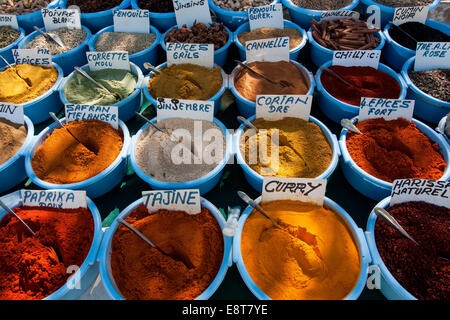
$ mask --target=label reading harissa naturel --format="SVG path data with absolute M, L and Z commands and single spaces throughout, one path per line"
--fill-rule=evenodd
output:
M 282 4 L 271 4 L 271 5 L 256 7 L 249 8 L 248 11 L 249 24 L 250 30 L 253 30 L 261 28 L 273 28 L 282 29 L 284 28 L 283 13 Z
M 15 15 L 4 14 L 0 14 L 0 26 L 9 26 L 14 29 L 19 30 L 18 22 L 17 20 L 17 16 Z
M 386 120 L 394 120 L 399 118 L 403 118 L 409 121 L 412 120 L 415 102 L 415 100 L 395 99 L 376 98 L 372 98 L 362 97 L 360 104 L 360 109 L 358 119 L 361 122 L 370 119 L 379 118 L 383 118 Z
M 128 9 L 126 10 L 113 10 L 114 32 L 120 32 L 143 33 L 150 33 L 150 23 L 149 10 L 140 10 Z
M 359 20 L 360 15 L 359 12 L 348 10 L 331 10 L 327 11 L 322 11 L 321 17 L 321 21 L 328 20 L 332 21 L 336 20 L 345 19 L 351 18 L 355 20 Z
M 93 71 L 105 69 L 118 69 L 130 71 L 130 65 L 128 52 L 124 51 L 119 51 L 115 52 L 109 51 L 111 52 L 86 52 L 89 67 L 90 71 Z
M 51 190 L 29 190 L 22 189 L 20 192 L 20 198 L 23 206 L 29 206 L 52 207 L 66 209 L 87 208 L 87 202 L 86 191 L 74 190 L 63 190 L 59 189 Z
M 450 181 L 438 181 L 419 179 L 400 179 L 394 181 L 392 187 L 390 204 L 391 206 L 396 204 L 413 201 L 422 201 L 439 206 L 450 208 Z
M 427 19 L 429 10 L 429 6 L 417 6 L 413 7 L 401 7 L 395 8 L 393 19 L 393 25 L 400 25 L 407 22 L 416 22 L 425 23 L 426 19 Z
M 356 66 L 368 66 L 377 69 L 379 62 L 381 54 L 381 50 L 350 50 L 346 51 L 333 51 L 333 56 L 332 65 L 347 66 L 345 67 Z
M 45 28 L 46 31 L 50 31 L 61 28 L 77 29 L 81 29 L 80 11 L 73 9 L 51 9 L 43 8 L 41 10 Z
M 438 69 L 446 69 L 450 68 L 450 42 L 418 42 L 416 50 L 414 69 L 414 71 L 420 71 Z
M 248 41 L 245 43 L 246 57 L 246 62 L 259 61 L 290 61 L 289 52 L 290 48 L 289 43 L 289 37 L 279 37 L 277 38 L 272 38 L 257 40 Z
M 206 0 L 173 0 L 174 9 L 177 25 L 180 29 L 185 23 L 189 27 L 193 25 L 194 22 L 200 23 L 211 24 L 212 22 L 208 1 Z
M 214 44 L 202 44 L 180 43 L 174 43 L 168 42 L 166 44 L 167 60 L 167 64 L 170 68 L 170 66 L 176 64 L 192 64 L 201 66 L 205 67 L 209 69 L 213 68 L 214 64 Z
M 189 189 L 185 190 L 168 190 L 146 191 L 142 191 L 142 199 L 144 204 L 147 208 L 150 213 L 163 209 L 170 210 L 183 211 L 187 213 L 192 215 L 200 213 L 201 209 L 201 203 L 200 194 L 198 189 Z
M 311 95 L 258 95 L 256 99 L 256 118 L 263 118 L 266 120 L 278 120 L 289 117 L 299 118 L 309 122 L 311 107 L 313 96 Z
M 12 49 L 12 53 L 14 57 L 16 64 L 30 64 L 44 66 L 50 66 L 52 63 L 52 57 L 48 49 Z
M 23 105 L 19 105 L 6 103 L 0 103 L 0 118 L 3 118 L 8 120 L 14 123 L 20 124 L 24 124 L 24 114 Z
M 84 120 L 95 119 L 105 122 L 109 123 L 114 129 L 118 130 L 118 123 L 119 119 L 118 114 L 118 106 L 105 106 L 87 105 L 83 105 L 65 104 L 65 114 L 67 122 Z
M 157 122 L 162 121 L 167 119 L 178 118 L 182 118 L 187 119 L 213 121 L 214 113 L 214 101 L 187 100 L 168 98 L 157 98 Z

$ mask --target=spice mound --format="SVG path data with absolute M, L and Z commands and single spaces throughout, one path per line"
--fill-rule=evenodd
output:
M 134 92 L 137 82 L 137 76 L 129 71 L 117 69 L 101 69 L 103 70 L 91 71 L 87 71 L 88 74 L 98 82 L 107 88 L 111 92 L 109 93 L 98 87 L 90 81 L 76 72 L 71 79 L 64 85 L 64 95 L 69 102 L 69 103 L 76 104 L 101 105 L 103 106 L 115 104 L 125 99 Z
M 302 119 L 288 117 L 277 121 L 267 121 L 260 118 L 251 122 L 261 131 L 255 133 L 250 130 L 246 130 L 246 134 L 242 135 L 240 144 L 241 154 L 245 154 L 245 162 L 255 171 L 259 174 L 266 176 L 295 177 L 310 178 L 319 177 L 328 167 L 332 158 L 332 150 L 324 134 L 318 125 L 312 122 L 308 122 Z M 267 154 L 261 160 L 261 154 L 258 153 L 258 146 L 264 144 L 267 138 Z M 278 141 L 274 140 L 273 136 L 275 130 L 278 131 Z M 251 161 L 254 157 L 258 161 Z M 268 130 L 265 133 L 262 129 Z
M 419 42 L 450 42 L 450 36 L 436 29 L 430 27 L 424 24 L 417 22 L 406 22 L 396 27 L 392 25 L 389 29 L 388 32 L 392 39 L 399 44 L 411 50 L 416 50 L 417 44 L 416 40 Z M 405 32 L 412 36 L 415 40 L 406 35 Z
M 260 204 L 264 210 L 281 225 L 282 229 L 274 227 L 272 223 L 258 212 L 253 211 L 246 221 L 242 231 L 241 246 L 243 261 L 250 276 L 255 283 L 266 295 L 275 300 L 318 300 L 343 299 L 352 291 L 358 280 L 361 267 L 358 249 L 352 235 L 345 222 L 334 212 L 330 209 L 296 201 L 274 201 Z
M 274 0 L 213 0 L 214 4 L 219 7 L 227 10 L 236 11 L 247 11 L 249 8 L 262 6 L 271 4 Z
M 381 219 L 377 219 L 375 227 L 375 238 L 378 251 L 387 268 L 398 282 L 411 294 L 420 300 L 450 300 L 450 262 L 437 257 L 450 257 L 450 209 L 423 202 L 405 202 L 386 209 L 420 245 L 415 244 L 388 225 Z
M 363 135 L 348 133 L 346 142 L 347 148 L 352 158 L 360 168 L 371 175 L 384 181 L 391 182 L 397 179 L 405 179 L 409 178 L 438 180 L 442 177 L 447 165 L 439 151 L 439 146 L 420 131 L 413 122 L 402 119 L 387 121 L 382 118 L 370 119 L 356 124 L 357 128 L 363 133 Z
M 92 177 L 100 173 L 110 165 L 118 157 L 123 145 L 123 132 L 114 129 L 110 124 L 99 120 L 91 119 L 90 120 L 76 121 L 70 122 L 65 125 L 88 149 L 76 141 L 65 129 L 61 128 L 55 129 L 46 139 L 42 145 L 38 147 L 32 159 L 32 166 L 35 173 L 39 178 L 47 182 L 57 184 L 68 184 L 83 181 Z
M 330 66 L 329 68 L 354 86 L 352 87 L 348 86 L 335 78 L 335 77 L 326 72 L 322 72 L 321 77 L 321 81 L 324 88 L 328 93 L 337 99 L 346 103 L 356 106 L 360 106 L 361 97 L 376 98 L 398 99 L 400 97 L 401 89 L 399 83 L 387 73 L 378 70 L 371 67 L 359 67 L 354 66 L 350 67 L 338 66 Z
M 245 46 L 245 43 L 248 41 L 265 39 L 281 37 L 289 37 L 290 45 L 290 50 L 294 49 L 299 46 L 303 39 L 301 33 L 298 29 L 292 28 L 286 28 L 282 29 L 274 28 L 259 28 L 254 30 L 241 33 L 238 37 L 240 43 Z
M 277 83 L 272 83 L 250 72 L 246 69 L 240 68 L 235 77 L 234 84 L 237 91 L 245 98 L 254 102 L 256 101 L 256 96 L 264 94 L 269 95 L 276 95 L 293 94 L 302 95 L 307 93 L 309 89 L 309 85 L 302 72 L 297 66 L 292 63 L 285 61 L 270 62 L 262 61 L 257 61 L 246 64 L 255 71 L 261 73 Z M 288 83 L 288 86 L 284 86 L 280 84 L 280 81 L 284 81 Z
M 224 46 L 227 43 L 229 36 L 223 24 L 224 23 L 218 24 L 213 23 L 208 26 L 203 23 L 195 23 L 189 28 L 184 24 L 181 29 L 174 27 L 166 34 L 165 38 L 165 42 L 186 43 L 191 43 L 214 44 L 214 50 L 217 50 Z
M 59 209 L 47 207 L 23 207 L 14 208 L 15 213 L 29 225 L 35 231 L 37 238 L 33 237 L 12 215 L 6 215 L 0 223 L 0 300 L 37 300 L 42 299 L 53 293 L 65 284 L 71 274 L 67 272 L 69 266 L 77 266 L 81 267 L 91 247 L 94 233 L 94 224 L 91 212 L 86 208 L 70 209 Z M 51 248 L 55 249 L 56 255 L 52 252 Z
M 344 8 L 352 3 L 352 0 L 292 0 L 293 3 L 298 6 L 304 8 L 316 10 L 332 10 Z
M 149 214 L 145 206 L 141 204 L 126 220 L 170 256 L 163 255 L 156 249 L 150 246 L 132 232 L 122 226 L 119 227 L 112 240 L 111 268 L 114 279 L 122 296 L 130 300 L 189 300 L 197 298 L 211 283 L 219 271 L 224 252 L 223 236 L 219 225 L 208 209 L 204 208 L 198 214 L 190 215 L 182 211 L 173 211 L 161 210 Z
M 59 28 L 51 31 L 52 34 L 56 34 L 61 40 L 65 47 L 63 48 L 53 41 L 47 39 L 42 35 L 38 35 L 32 40 L 26 44 L 25 49 L 49 49 L 51 55 L 55 55 L 63 53 L 71 50 L 81 45 L 81 43 L 85 40 L 87 36 L 87 32 L 83 28 L 79 29 Z
M 27 136 L 27 130 L 25 125 L 16 124 L 6 119 L 0 118 L 0 151 L 1 149 L 0 158 L 0 165 L 4 164 L 7 161 L 16 154 L 21 147 L 25 141 Z
M 143 33 L 121 32 L 104 32 L 98 36 L 97 40 L 94 47 L 96 51 L 127 51 L 130 55 L 144 50 L 149 47 L 154 43 L 156 39 L 156 35 L 152 33 Z
M 6 1 L 1 1 L 0 6 L 0 14 L 8 14 L 21 15 L 31 13 L 39 10 L 48 6 L 52 2 L 48 0 L 27 0 L 29 1 L 21 0 L 8 0 Z
M 161 132 L 150 126 L 144 131 L 136 147 L 136 159 L 139 166 L 145 174 L 159 181 L 170 182 L 182 182 L 191 181 L 203 177 L 214 169 L 223 159 L 225 152 L 226 144 L 224 134 L 220 127 L 213 122 L 202 120 L 183 119 L 177 118 L 158 122 L 159 127 L 166 130 L 166 133 Z M 211 133 L 213 139 L 208 135 L 202 136 L 206 132 Z
M 172 12 L 174 11 L 173 0 L 138 0 L 138 5 L 140 9 L 146 9 L 150 11 L 150 12 L 167 13 Z
M 408 74 L 412 82 L 421 90 L 427 94 L 432 96 L 437 99 L 447 102 L 450 102 L 450 69 L 445 69 L 443 70 L 436 70 L 418 71 L 408 70 Z
M 98 12 L 108 10 L 118 6 L 124 1 L 122 0 L 68 0 L 67 3 L 67 8 L 73 5 L 79 7 L 81 11 L 81 12 L 86 13 Z
M 391 7 L 406 7 L 411 6 L 409 7 L 416 6 L 425 6 L 430 4 L 434 1 L 432 0 L 374 0 L 374 2 L 379 3 L 379 4 Z
M 58 78 L 58 72 L 56 68 L 52 67 L 48 67 L 26 64 L 13 65 L 12 68 L 6 68 L 0 71 L 0 101 L 15 104 L 21 104 L 32 100 L 42 95 L 52 88 Z
M 19 30 L 14 29 L 9 26 L 0 26 L 0 48 L 2 48 L 6 47 L 18 39 L 20 35 L 21 34 Z
M 160 74 L 153 74 L 149 80 L 148 89 L 152 97 L 157 98 L 169 98 L 195 100 L 208 100 L 218 93 L 222 85 L 223 80 L 220 68 L 215 68 L 209 69 L 201 66 L 189 64 L 178 64 L 167 67 L 160 70 Z

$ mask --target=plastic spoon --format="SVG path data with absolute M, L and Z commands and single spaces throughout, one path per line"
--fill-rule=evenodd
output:
M 351 120 L 347 119 L 342 119 L 341 122 L 341 126 L 346 129 L 359 134 L 363 135 L 363 134 L 354 124 Z
M 245 193 L 241 191 L 237 191 L 238 194 L 241 199 L 246 203 L 258 211 L 264 216 L 272 222 L 274 226 L 278 228 L 283 229 L 270 215 L 266 213 L 264 209 L 254 201 Z
M 37 26 L 34 26 L 32 27 L 47 39 L 52 41 L 64 49 L 66 48 L 59 36 L 53 33 L 45 32 L 38 28 Z
M 0 55 L 0 58 L 6 63 L 8 67 L 15 71 L 15 72 L 19 78 L 26 82 L 26 83 L 30 88 L 32 84 L 30 79 L 28 78 L 24 78 L 18 73 L 17 69 L 13 68 L 14 67 L 10 64 L 9 63 L 4 57 Z
M 116 99 L 121 100 L 121 98 L 119 94 L 111 92 L 105 87 L 101 84 L 95 80 L 90 76 L 83 70 L 78 67 L 74 67 L 75 72 L 76 71 L 84 77 L 109 94 L 114 96 Z
M 262 74 L 253 70 L 251 67 L 244 63 L 238 60 L 235 60 L 235 62 L 249 71 L 258 76 L 272 83 L 273 84 L 279 84 L 284 87 L 286 87 L 290 86 L 290 83 L 284 80 L 281 80 L 277 82 Z
M 259 129 L 255 126 L 249 121 L 243 117 L 241 116 L 237 116 L 237 120 L 241 123 L 245 125 L 247 127 L 256 131 L 257 132 L 259 132 Z
M 332 76 L 346 85 L 350 87 L 358 88 L 358 87 L 351 83 L 347 81 L 335 72 L 332 70 L 326 67 L 322 67 L 324 66 L 320 67 L 320 70 L 324 71 L 328 73 Z
M 158 74 L 162 73 L 158 70 L 151 64 L 147 62 L 146 61 L 143 65 L 146 69 L 151 71 L 157 74 Z

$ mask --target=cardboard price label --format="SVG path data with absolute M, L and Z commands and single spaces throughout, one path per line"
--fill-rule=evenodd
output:
M 44 66 L 50 66 L 52 63 L 52 57 L 48 49 L 13 49 L 12 52 L 16 64 L 30 64 Z
M 211 24 L 212 22 L 208 1 L 206 0 L 173 0 L 174 10 L 178 27 L 181 28 L 185 24 L 189 27 L 193 25 L 194 22 L 201 22 L 207 24 Z
M 109 123 L 114 129 L 118 129 L 119 125 L 118 106 L 104 106 L 82 105 L 66 104 L 65 107 L 66 122 L 85 120 L 94 119 Z
M 214 44 L 201 44 L 179 43 L 174 43 L 168 42 L 166 44 L 167 60 L 167 64 L 170 68 L 170 66 L 176 64 L 193 64 L 201 66 L 208 68 L 213 68 L 214 64 Z
M 256 118 L 263 118 L 267 120 L 279 120 L 288 117 L 292 117 L 302 119 L 306 121 L 309 121 L 310 114 L 313 96 L 311 95 L 258 95 L 256 101 Z
M 204 120 L 212 122 L 214 117 L 214 101 L 186 100 L 181 99 L 161 98 L 157 98 L 157 121 L 162 121 L 167 119 L 178 118 L 184 118 L 196 120 Z
M 360 15 L 359 12 L 348 10 L 331 10 L 327 11 L 322 11 L 321 17 L 321 21 L 328 20 L 332 21 L 337 20 L 349 18 L 351 18 L 355 20 L 359 20 Z
M 16 15 L 0 14 L 0 26 L 9 26 L 14 29 L 19 30 L 18 21 L 17 22 L 17 17 Z
M 147 208 L 150 213 L 155 212 L 161 209 L 180 211 L 183 211 L 189 214 L 193 215 L 197 214 L 201 212 L 201 203 L 200 194 L 198 189 L 187 189 L 185 190 L 168 190 L 146 191 L 142 191 L 142 199 L 144 204 Z
M 257 40 L 249 41 L 245 42 L 246 56 L 246 62 L 259 61 L 290 61 L 289 52 L 290 48 L 289 43 L 289 37 L 279 37 L 277 38 L 273 38 Z
M 24 206 L 52 207 L 66 209 L 87 208 L 87 199 L 85 191 L 76 190 L 63 190 L 59 189 L 51 190 L 24 190 L 24 189 L 20 191 L 20 198 Z
M 86 52 L 89 68 L 92 72 L 93 71 L 105 69 L 118 69 L 130 71 L 130 65 L 128 52 L 122 51 L 115 52 L 110 51 L 110 52 Z
M 333 56 L 332 65 L 347 66 L 345 67 L 356 66 L 368 66 L 373 68 L 378 69 L 379 62 L 381 54 L 381 50 L 349 50 L 347 51 L 333 51 Z
M 282 29 L 284 28 L 283 13 L 282 4 L 272 4 L 267 6 L 253 7 L 248 9 L 248 13 L 250 30 L 254 30 L 260 28 L 273 28 Z
M 10 104 L 6 103 L 0 103 L 0 118 L 3 118 L 8 120 L 14 123 L 20 124 L 24 124 L 24 112 L 23 105 Z
M 43 8 L 41 10 L 45 28 L 46 31 L 50 31 L 61 28 L 65 27 L 71 29 L 81 29 L 80 11 L 73 9 L 51 9 Z
M 450 42 L 418 42 L 416 49 L 415 62 L 414 67 L 414 71 L 420 71 L 438 69 L 446 69 L 450 68 Z
M 438 206 L 443 206 L 450 209 L 450 181 L 439 181 L 419 179 L 400 179 L 394 181 L 391 193 L 391 197 L 390 204 L 391 206 L 396 204 L 413 201 L 422 201 L 434 204 Z
M 114 32 L 123 32 L 146 33 L 150 33 L 150 21 L 149 10 L 140 10 L 128 9 L 126 10 L 113 10 Z
M 412 7 L 401 7 L 395 8 L 393 19 L 393 24 L 398 25 L 402 24 L 406 22 L 416 22 L 425 23 L 428 16 L 429 6 L 416 6 Z
M 370 119 L 377 118 L 383 118 L 386 120 L 394 120 L 399 118 L 403 118 L 409 121 L 411 121 L 413 117 L 414 106 L 415 104 L 415 100 L 396 99 L 374 98 L 365 98 L 361 98 L 360 109 L 358 118 L 360 122 Z

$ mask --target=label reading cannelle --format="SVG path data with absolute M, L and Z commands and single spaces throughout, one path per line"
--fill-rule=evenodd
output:
M 30 64 L 44 66 L 50 66 L 52 63 L 52 57 L 48 49 L 12 49 L 12 53 L 14 57 L 16 64 Z
M 356 66 L 366 66 L 371 67 L 377 69 L 378 67 L 381 54 L 381 50 L 349 50 L 347 51 L 333 51 L 333 56 L 332 65 L 347 66 L 345 67 Z
M 150 213 L 155 212 L 161 209 L 171 210 L 178 211 L 183 211 L 189 214 L 193 215 L 197 214 L 201 212 L 201 204 L 200 193 L 198 189 L 187 189 L 185 190 L 168 190 L 146 191 L 142 191 L 142 199 L 144 204 Z
M 383 118 L 386 120 L 393 120 L 401 118 L 411 121 L 413 117 L 414 106 L 415 104 L 415 100 L 396 99 L 374 98 L 370 98 L 365 97 L 361 98 L 360 109 L 358 118 L 360 122 L 370 119 L 379 118 Z
M 20 190 L 20 198 L 23 206 L 30 206 L 51 207 L 65 209 L 87 208 L 87 202 L 86 191 L 76 190 L 63 190 L 59 189 L 49 190 L 24 190 Z
M 14 123 L 20 124 L 24 124 L 24 112 L 23 105 L 12 104 L 6 103 L 0 103 L 0 118 L 3 118 L 8 120 Z
M 289 52 L 290 48 L 289 43 L 289 37 L 280 37 L 276 38 L 272 38 L 257 40 L 248 41 L 245 43 L 246 55 L 246 62 L 259 61 L 290 61 Z
M 300 118 L 306 121 L 309 121 L 310 114 L 313 96 L 311 95 L 258 95 L 256 99 L 256 118 L 263 118 L 267 120 L 279 120 L 288 117 Z
M 446 69 L 450 68 L 450 42 L 418 42 L 417 45 L 415 58 L 414 71 L 420 71 L 438 69 Z
M 192 64 L 202 66 L 211 69 L 214 65 L 214 44 L 201 44 L 181 43 L 177 43 L 167 42 L 166 44 L 167 60 L 167 64 L 170 68 L 170 66 L 176 64 Z
M 426 19 L 427 19 L 429 10 L 429 6 L 416 6 L 412 7 L 401 7 L 395 8 L 392 24 L 396 25 L 400 25 L 407 22 L 416 22 L 425 23 Z
M 130 65 L 128 52 L 124 51 L 120 51 L 114 52 L 111 51 L 107 52 L 86 52 L 89 68 L 92 72 L 93 71 L 105 69 L 118 69 L 130 71 Z
M 162 121 L 167 119 L 178 118 L 183 118 L 187 119 L 213 121 L 214 113 L 214 102 L 212 101 L 189 100 L 166 98 L 157 98 L 157 122 Z
M 393 205 L 413 201 L 421 201 L 434 204 L 438 206 L 442 206 L 450 208 L 450 181 L 439 181 L 419 179 L 400 179 L 394 181 L 392 187 L 390 205 Z
M 45 28 L 46 31 L 50 31 L 61 28 L 77 29 L 81 29 L 80 11 L 73 9 L 51 9 L 43 8 L 41 10 Z
M 206 0 L 173 0 L 174 10 L 177 24 L 180 29 L 185 23 L 189 27 L 193 25 L 194 22 L 200 23 L 211 24 L 212 22 L 208 1 Z
M 248 9 L 248 14 L 250 30 L 254 30 L 260 28 L 273 28 L 282 29 L 284 28 L 283 13 L 282 4 L 272 4 L 267 6 L 253 7 Z
M 119 121 L 118 110 L 118 106 L 105 106 L 87 105 L 65 104 L 65 114 L 67 122 L 84 120 L 95 119 L 105 122 L 109 123 L 113 128 L 117 130 Z
M 9 26 L 14 29 L 19 30 L 18 22 L 17 20 L 17 16 L 15 15 L 4 14 L 0 14 L 0 26 Z
M 140 10 L 128 9 L 126 10 L 113 10 L 114 32 L 121 32 L 144 33 L 150 33 L 150 23 L 149 10 Z
M 360 15 L 359 12 L 348 10 L 331 10 L 327 11 L 322 11 L 321 17 L 321 21 L 327 20 L 331 21 L 351 18 L 355 20 L 359 20 Z

